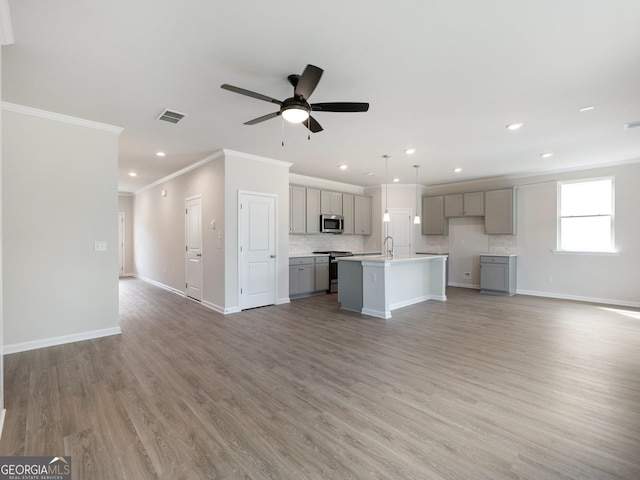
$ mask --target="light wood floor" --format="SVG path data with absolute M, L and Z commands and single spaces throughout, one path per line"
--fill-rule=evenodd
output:
M 385 321 L 338 310 L 336 295 L 325 295 L 226 316 L 135 279 L 121 280 L 121 335 L 5 356 L 7 417 L 0 446 L 0 455 L 72 455 L 75 479 L 318 479 L 640 479 L 640 311 L 524 296 L 506 297 L 484 296 L 473 290 L 449 288 L 447 303 L 431 301 L 394 311 L 393 318 Z

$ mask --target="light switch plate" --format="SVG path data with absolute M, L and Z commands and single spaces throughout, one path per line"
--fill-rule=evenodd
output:
M 95 241 L 94 244 L 94 251 L 98 252 L 107 251 L 107 242 L 105 241 Z

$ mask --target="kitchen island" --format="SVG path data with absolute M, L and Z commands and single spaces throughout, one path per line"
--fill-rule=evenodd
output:
M 338 259 L 338 268 L 340 280 L 338 290 L 338 298 L 341 308 L 384 319 L 391 318 L 391 311 L 403 307 L 431 299 L 446 301 L 445 285 L 447 255 L 408 255 L 380 256 L 347 257 Z

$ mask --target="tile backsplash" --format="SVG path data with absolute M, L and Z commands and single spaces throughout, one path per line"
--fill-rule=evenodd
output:
M 326 251 L 333 250 L 350 251 L 354 252 L 363 251 L 364 241 L 364 237 L 360 235 L 346 235 L 324 234 L 309 234 L 307 235 L 289 235 L 289 255 L 307 254 L 316 251 Z
M 517 235 L 488 235 L 488 253 L 493 254 L 517 254 Z

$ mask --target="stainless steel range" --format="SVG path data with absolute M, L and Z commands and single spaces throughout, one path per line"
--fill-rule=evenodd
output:
M 338 289 L 338 263 L 337 258 L 342 257 L 353 256 L 352 252 L 346 251 L 317 251 L 313 254 L 328 254 L 330 261 L 329 268 L 330 288 L 329 293 L 337 293 Z

